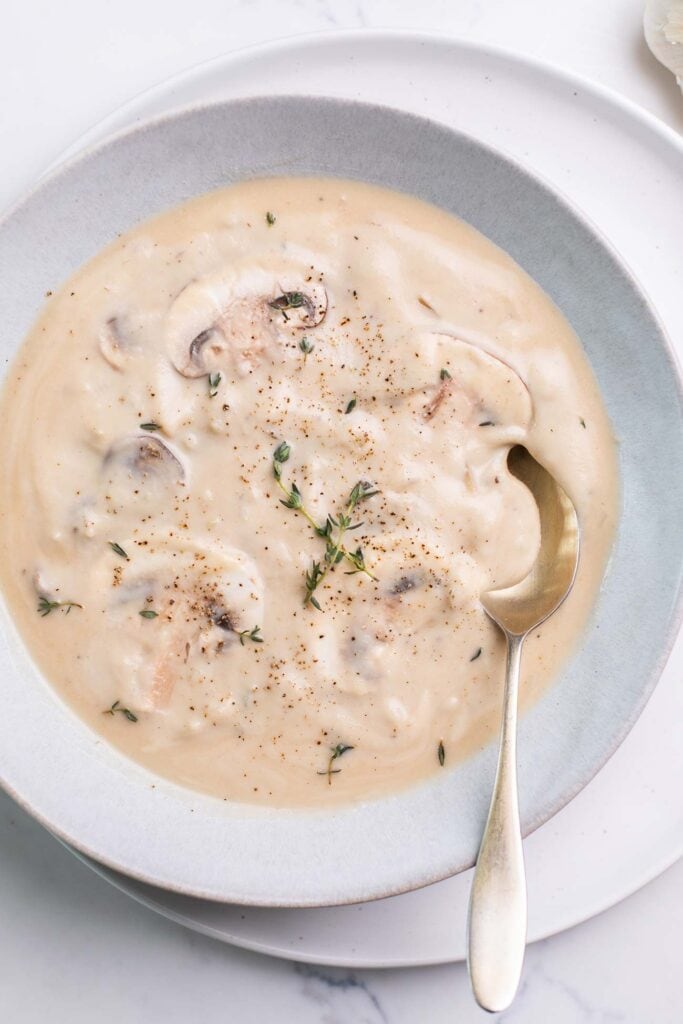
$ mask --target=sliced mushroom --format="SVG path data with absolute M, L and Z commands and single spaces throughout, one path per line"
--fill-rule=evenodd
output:
M 416 644 L 433 644 L 434 630 L 442 630 L 445 623 L 469 611 L 472 601 L 471 593 L 479 593 L 476 583 L 472 586 L 471 574 L 479 571 L 465 555 L 441 552 L 435 540 L 415 533 L 396 533 L 374 539 L 372 547 L 373 563 L 377 562 L 380 581 L 363 600 L 362 617 L 350 623 L 351 641 L 346 655 L 356 671 L 363 679 L 376 682 L 385 676 L 390 677 L 403 670 L 409 653 Z
M 246 635 L 263 625 L 264 585 L 256 566 L 244 552 L 213 543 L 209 546 L 179 539 L 159 541 L 152 537 L 149 542 L 138 545 L 126 567 L 125 581 L 112 596 L 109 611 L 121 640 L 121 664 L 134 675 L 130 682 L 133 691 L 125 697 L 142 709 L 166 708 L 175 699 L 181 701 L 184 709 L 200 699 L 214 702 L 214 712 L 229 688 L 240 681 L 225 674 L 224 659 L 226 655 L 250 656 L 260 646 Z M 144 610 L 154 611 L 154 617 L 139 615 Z
M 395 534 L 378 539 L 373 548 L 374 555 L 381 568 L 381 578 L 372 596 L 367 622 L 376 639 L 382 642 L 391 642 L 423 631 L 431 625 L 442 621 L 444 612 L 460 601 L 458 581 L 453 574 L 453 558 L 440 551 L 434 543 L 414 534 Z
M 327 311 L 327 293 L 322 285 L 312 281 L 310 272 L 286 270 L 275 272 L 261 268 L 251 268 L 239 273 L 233 271 L 194 281 L 181 292 L 171 306 L 165 328 L 167 350 L 174 367 L 185 377 L 200 377 L 231 364 L 238 374 L 244 374 L 255 368 L 271 352 L 275 350 L 283 335 L 292 330 L 310 329 L 321 323 Z
M 477 346 L 446 335 L 426 336 L 433 349 L 434 357 L 439 359 L 441 370 L 439 377 L 413 400 L 417 415 L 434 426 L 454 417 L 465 425 L 475 429 L 497 427 L 527 429 L 533 417 L 533 405 L 529 390 L 515 369 L 501 359 Z
M 105 324 L 100 332 L 99 339 L 99 350 L 109 365 L 118 370 L 123 369 L 127 357 L 125 341 L 120 319 L 112 316 Z
M 174 481 L 180 483 L 185 482 L 186 474 L 180 455 L 175 452 L 168 443 L 153 435 L 136 435 L 123 437 L 111 446 L 104 459 L 104 466 L 110 473 L 123 470 L 128 476 L 132 476 L 142 482 L 151 479 L 161 479 L 170 483 Z

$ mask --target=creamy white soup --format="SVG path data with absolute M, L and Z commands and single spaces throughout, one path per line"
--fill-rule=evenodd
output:
M 173 209 L 119 238 L 51 297 L 10 370 L 1 405 L 4 444 L 0 453 L 1 579 L 10 610 L 30 651 L 54 688 L 98 733 L 154 773 L 224 799 L 288 806 L 332 804 L 389 793 L 448 769 L 490 740 L 497 726 L 504 673 L 504 640 L 480 607 L 479 594 L 525 576 L 538 553 L 539 521 L 534 499 L 506 467 L 510 447 L 521 442 L 556 476 L 578 506 L 583 550 L 575 589 L 562 609 L 530 638 L 523 660 L 522 702 L 527 707 L 547 685 L 581 634 L 604 572 L 616 519 L 617 481 L 614 441 L 597 387 L 578 339 L 548 297 L 507 255 L 465 223 L 416 199 L 360 183 L 335 180 L 278 179 L 248 182 L 206 195 Z

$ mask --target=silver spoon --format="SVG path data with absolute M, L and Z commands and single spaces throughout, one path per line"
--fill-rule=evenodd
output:
M 493 1012 L 507 1008 L 513 1000 L 520 980 L 526 942 L 527 898 L 517 791 L 516 744 L 518 692 L 522 646 L 527 634 L 554 613 L 568 595 L 574 583 L 579 555 L 579 524 L 573 503 L 552 477 L 525 449 L 519 446 L 512 449 L 508 461 L 510 471 L 530 489 L 539 507 L 541 542 L 538 557 L 529 574 L 514 586 L 482 594 L 481 602 L 486 612 L 503 631 L 507 640 L 507 662 L 498 765 L 488 817 L 478 855 L 470 899 L 468 931 L 468 964 L 473 992 L 480 1007 Z

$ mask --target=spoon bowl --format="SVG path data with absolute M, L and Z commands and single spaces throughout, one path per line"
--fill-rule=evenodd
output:
M 507 633 L 522 636 L 553 614 L 571 590 L 578 566 L 579 548 L 579 527 L 577 514 L 572 501 L 546 469 L 522 446 L 515 446 L 509 453 L 508 465 L 512 474 L 527 486 L 536 500 L 539 512 L 541 532 L 541 543 L 537 559 L 526 577 L 508 588 L 482 593 L 480 600 L 487 614 Z

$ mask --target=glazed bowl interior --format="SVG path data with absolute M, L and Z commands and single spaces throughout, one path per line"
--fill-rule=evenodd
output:
M 584 640 L 557 680 L 523 718 L 520 730 L 520 785 L 523 826 L 527 834 L 558 810 L 589 781 L 626 735 L 653 688 L 675 634 L 683 559 L 681 391 L 674 362 L 657 320 L 628 271 L 580 214 L 518 165 L 472 139 L 430 121 L 383 107 L 319 98 L 266 96 L 180 111 L 117 136 L 56 171 L 15 208 L 0 226 L 0 265 L 5 297 L 0 339 L 3 364 L 10 360 L 36 315 L 45 294 L 121 232 L 168 207 L 213 188 L 255 176 L 314 174 L 360 179 L 411 193 L 465 219 L 507 251 L 550 295 L 578 333 L 597 378 L 618 440 L 622 491 L 621 518 L 611 562 Z M 268 905 L 321 905 L 364 900 L 414 888 L 472 865 L 487 809 L 495 762 L 494 745 L 431 781 L 392 797 L 335 811 L 285 811 L 225 803 L 156 778 L 103 742 L 64 705 L 37 671 L 3 607 L 0 628 L 0 675 L 4 705 L 0 721 L 0 781 L 24 806 L 69 843 L 114 868 L 159 885 L 218 900 Z

